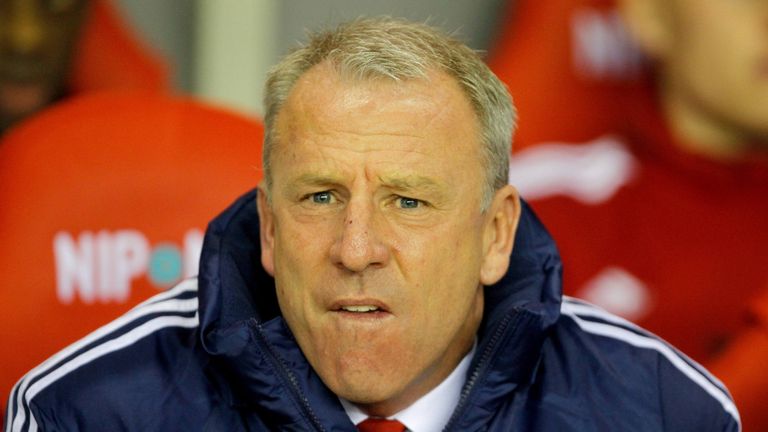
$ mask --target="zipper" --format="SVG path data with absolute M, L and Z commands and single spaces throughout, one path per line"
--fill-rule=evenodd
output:
M 482 375 L 491 359 L 497 345 L 507 331 L 513 319 L 518 317 L 518 307 L 506 314 L 496 328 L 492 335 L 489 343 L 482 353 L 479 361 L 473 370 L 462 390 L 459 401 L 449 421 L 442 431 L 449 431 L 453 429 L 461 417 L 466 407 L 470 395 L 473 391 L 481 375 Z M 515 324 L 512 328 L 516 327 L 517 319 L 514 319 Z
M 311 407 L 308 400 L 301 390 L 297 379 L 284 360 L 273 351 L 271 346 L 267 341 L 266 337 L 263 333 L 263 329 L 261 324 L 256 324 L 255 329 L 261 344 L 266 348 L 274 365 L 283 381 L 289 384 L 289 388 L 294 397 L 298 402 L 303 413 L 310 421 L 315 428 L 320 431 L 325 432 L 325 429 Z

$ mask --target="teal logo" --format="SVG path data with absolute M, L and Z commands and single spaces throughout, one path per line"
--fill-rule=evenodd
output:
M 183 263 L 182 252 L 177 246 L 169 243 L 156 245 L 150 256 L 148 274 L 149 279 L 153 285 L 166 287 L 174 284 L 182 278 Z

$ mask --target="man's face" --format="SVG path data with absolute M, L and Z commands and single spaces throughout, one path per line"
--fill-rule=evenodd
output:
M 672 46 L 663 59 L 671 90 L 682 103 L 691 105 L 703 119 L 710 119 L 718 134 L 737 140 L 755 140 L 768 144 L 768 2 L 762 0 L 660 0 L 669 3 L 672 38 Z
M 381 80 L 364 82 L 344 80 L 326 63 L 313 67 L 298 81 L 276 120 L 277 139 L 272 158 L 272 204 L 261 198 L 263 266 L 274 275 L 281 310 L 305 355 L 323 380 L 337 395 L 362 405 L 372 414 L 393 414 L 439 383 L 470 349 L 483 312 L 482 283 L 493 283 L 502 275 L 483 277 L 484 253 L 493 237 L 489 213 L 481 211 L 482 183 L 485 176 L 480 157 L 479 130 L 475 114 L 456 82 L 446 75 L 432 72 L 428 80 L 413 80 L 396 83 Z
M 11 124 L 49 104 L 59 93 L 67 75 L 75 44 L 86 10 L 87 0 L 0 0 L 0 132 Z

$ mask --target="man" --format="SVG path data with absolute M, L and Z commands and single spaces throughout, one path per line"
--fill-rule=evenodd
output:
M 749 430 L 768 430 L 768 414 L 763 406 L 768 394 L 768 372 L 751 365 L 768 359 L 768 323 L 763 305 L 768 293 L 768 269 L 765 265 L 768 240 L 768 86 L 768 8 L 765 1 L 623 0 L 616 2 L 630 35 L 649 59 L 653 77 L 616 103 L 623 108 L 615 112 L 625 120 L 597 133 L 593 141 L 580 145 L 539 144 L 512 157 L 511 181 L 529 199 L 557 241 L 565 264 L 565 291 L 599 305 L 652 330 L 707 367 L 712 367 L 732 390 Z
M 361 19 L 313 36 L 308 45 L 290 54 L 273 69 L 267 83 L 264 155 L 265 181 L 257 193 L 246 194 L 208 227 L 198 282 L 191 280 L 149 301 L 46 362 L 19 381 L 11 397 L 6 421 L 8 430 L 356 430 L 459 430 L 739 430 L 738 414 L 725 389 L 713 377 L 647 332 L 572 298 L 561 301 L 559 259 L 552 241 L 506 180 L 514 111 L 505 88 L 472 50 L 428 26 L 383 18 Z

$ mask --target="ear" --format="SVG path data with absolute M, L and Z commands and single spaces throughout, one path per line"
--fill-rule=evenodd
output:
M 645 54 L 655 60 L 664 60 L 673 51 L 674 25 L 671 8 L 675 6 L 668 0 L 618 0 L 618 8 L 631 36 Z
M 261 183 L 258 188 L 257 205 L 259 220 L 260 241 L 261 251 L 261 259 L 262 265 L 267 273 L 274 277 L 274 238 L 275 234 L 274 217 L 272 207 L 267 197 L 266 188 L 265 184 Z
M 497 191 L 491 204 L 487 211 L 487 218 L 484 229 L 484 254 L 479 281 L 484 285 L 491 285 L 499 281 L 506 273 L 508 269 L 516 231 L 520 217 L 521 207 L 518 192 L 513 186 L 507 185 Z

